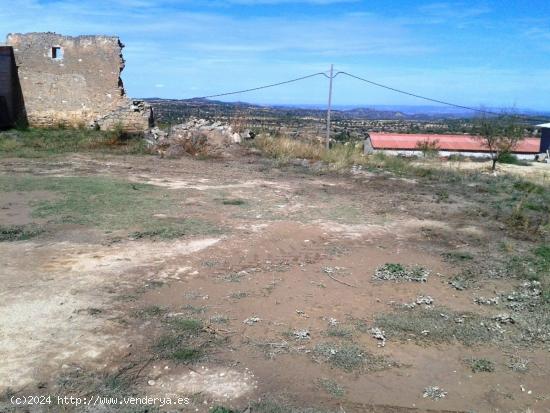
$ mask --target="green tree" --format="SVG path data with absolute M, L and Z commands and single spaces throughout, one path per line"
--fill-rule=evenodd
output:
M 475 129 L 478 138 L 488 150 L 490 154 L 492 162 L 492 170 L 494 171 L 498 162 L 512 152 L 524 138 L 524 127 L 514 122 L 512 118 L 506 117 L 493 119 L 483 118 L 478 121 Z

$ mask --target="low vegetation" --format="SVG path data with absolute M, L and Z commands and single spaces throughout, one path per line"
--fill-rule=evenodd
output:
M 313 351 L 314 358 L 326 363 L 335 368 L 341 369 L 348 372 L 358 371 L 358 372 L 383 370 L 390 367 L 394 364 L 383 357 L 372 354 L 364 350 L 357 345 L 352 343 L 341 344 L 325 342 L 317 344 Z
M 33 224 L 28 225 L 11 225 L 7 226 L 3 225 L 0 225 L 0 242 L 5 241 L 16 241 L 27 240 L 35 237 L 41 234 L 46 230 L 38 226 Z
M 389 340 L 395 339 L 402 340 L 413 340 L 420 343 L 434 342 L 439 343 L 448 343 L 456 340 L 462 344 L 469 345 L 480 343 L 489 343 L 500 338 L 497 332 L 491 330 L 493 321 L 473 313 L 459 313 L 443 309 L 433 309 L 415 308 L 413 309 L 401 309 L 394 312 L 380 315 L 376 318 L 375 324 L 385 332 Z
M 133 238 L 172 239 L 191 235 L 220 233 L 220 229 L 212 223 L 195 218 L 156 218 L 158 214 L 175 214 L 179 212 L 177 206 L 185 197 L 183 191 L 170 191 L 150 185 L 127 182 L 106 177 L 70 177 L 48 178 L 32 176 L 10 176 L 2 175 L 0 179 L 0 192 L 29 191 L 50 191 L 56 195 L 53 199 L 35 201 L 31 203 L 33 217 L 48 220 L 48 224 L 77 224 L 100 228 L 106 231 L 130 230 L 129 236 Z M 9 237 L 23 239 L 38 235 L 40 230 L 32 226 L 4 228 L 2 238 Z
M 495 368 L 495 364 L 491 361 L 483 358 L 477 359 L 473 359 L 465 360 L 470 367 L 473 373 L 488 372 L 494 372 Z
M 145 154 L 149 153 L 144 140 L 138 137 L 127 136 L 119 130 L 109 131 L 100 131 L 89 129 L 33 129 L 13 130 L 0 133 L 0 157 L 42 157 L 67 153 L 88 152 L 102 152 L 116 154 Z
M 217 341 L 211 337 L 209 333 L 204 331 L 202 320 L 180 317 L 173 317 L 165 320 L 165 331 L 156 342 L 153 347 L 154 354 L 159 358 L 172 360 L 179 363 L 193 363 L 208 356 L 208 349 L 217 344 Z

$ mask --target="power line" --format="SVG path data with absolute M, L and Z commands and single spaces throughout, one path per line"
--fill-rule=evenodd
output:
M 358 80 L 365 82 L 369 84 L 389 90 L 406 95 L 421 99 L 428 101 L 445 105 L 457 108 L 464 109 L 480 113 L 492 115 L 497 116 L 501 116 L 506 114 L 471 107 L 457 104 L 450 102 L 444 101 L 437 99 L 424 96 L 410 92 L 399 89 L 386 85 L 363 78 L 349 73 L 344 71 L 339 71 L 333 76 L 335 77 L 341 74 L 345 75 Z M 547 121 L 540 118 L 536 118 L 526 117 L 518 115 L 510 115 L 516 117 L 523 120 L 540 121 Z
M 236 91 L 223 93 L 207 96 L 199 97 L 195 97 L 191 99 L 208 99 L 218 97 L 226 96 L 243 93 L 260 90 L 278 86 L 282 85 L 296 82 L 310 78 L 322 75 L 328 78 L 328 76 L 324 72 L 320 72 L 309 75 L 289 80 L 253 88 Z
M 207 96 L 194 97 L 189 100 L 198 99 L 208 99 L 256 91 L 297 82 L 318 76 L 323 76 L 332 80 L 341 74 L 372 85 L 389 90 L 402 94 L 431 102 L 484 114 L 496 116 L 502 116 L 507 114 L 472 107 L 458 104 L 421 95 L 376 82 L 344 71 L 340 71 L 331 76 L 325 72 L 320 72 L 284 81 L 256 87 L 247 89 L 216 94 Z M 539 118 L 516 115 L 509 115 L 511 116 L 526 121 L 547 122 L 548 119 Z
M 417 98 L 445 105 L 477 112 L 494 115 L 502 115 L 500 113 L 470 107 L 457 104 L 428 97 L 409 92 L 392 87 L 369 80 L 349 73 L 347 72 L 341 71 L 337 72 L 335 76 L 342 74 L 382 88 Z

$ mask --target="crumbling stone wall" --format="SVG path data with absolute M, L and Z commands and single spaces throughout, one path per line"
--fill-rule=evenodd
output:
M 124 67 L 122 52 L 123 45 L 118 37 L 104 36 L 83 36 L 73 37 L 50 33 L 9 34 L 6 43 L 13 47 L 29 124 L 36 127 L 53 127 L 62 126 L 79 127 L 94 126 L 105 129 L 112 129 L 115 122 L 101 122 L 112 114 L 118 114 L 119 120 L 116 125 L 129 132 L 143 132 L 153 125 L 152 108 L 144 102 L 137 104 L 126 96 L 120 74 Z

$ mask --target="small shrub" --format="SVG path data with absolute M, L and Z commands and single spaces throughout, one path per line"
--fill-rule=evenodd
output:
M 517 156 L 511 153 L 504 153 L 499 157 L 499 162 L 503 164 L 510 164 L 524 166 L 530 166 L 530 163 L 524 160 L 520 160 Z
M 44 231 L 43 229 L 37 226 L 30 224 L 32 225 L 20 225 L 4 226 L 0 225 L 0 242 L 5 241 L 16 241 L 27 240 L 35 237 L 43 233 Z
M 401 281 L 407 281 L 426 282 L 429 275 L 429 271 L 421 266 L 413 266 L 409 267 L 396 263 L 386 263 L 386 264 L 379 266 L 376 270 L 373 278 L 377 280 L 390 280 L 398 282 Z
M 472 372 L 476 373 L 481 372 L 494 372 L 495 368 L 495 366 L 493 362 L 489 360 L 485 359 L 481 358 L 483 359 L 473 359 L 467 360 L 468 364 L 469 364 L 472 371 Z
M 429 140 L 431 139 L 424 139 L 426 140 L 419 141 L 416 146 L 419 151 L 421 151 L 424 157 L 434 158 L 438 155 L 440 147 L 439 146 L 439 140 L 435 139 Z
M 344 396 L 345 392 L 344 388 L 339 385 L 338 383 L 333 380 L 329 379 L 318 379 L 317 384 L 320 388 L 324 389 L 327 393 L 334 397 L 335 397 L 339 398 Z

